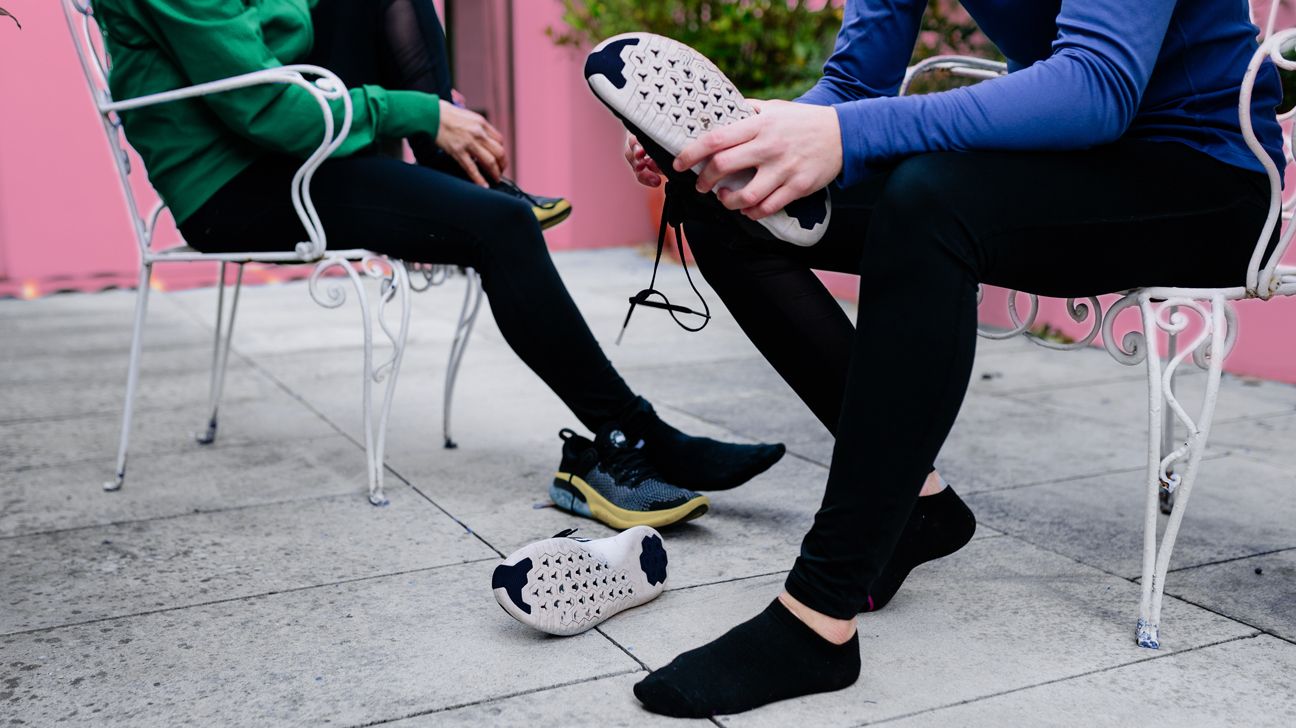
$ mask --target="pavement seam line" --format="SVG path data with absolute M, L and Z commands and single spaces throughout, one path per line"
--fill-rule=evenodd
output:
M 196 509 L 178 513 L 166 514 L 142 518 L 113 521 L 7 535 L 0 535 L 0 541 L 5 541 L 38 536 L 66 534 L 80 531 L 173 520 L 190 516 L 232 513 L 246 510 L 343 498 L 355 497 L 349 486 L 348 492 L 329 493 L 253 503 L 218 507 L 207 509 Z
M 1082 678 L 1166 658 L 1182 655 L 1213 647 L 1258 637 L 1262 633 L 1255 633 L 1248 635 L 1243 635 L 1179 650 L 1152 655 L 1116 665 L 1109 666 L 1006 690 L 981 696 L 878 720 L 855 724 L 854 728 L 889 723 L 920 715 L 926 714 L 983 701 L 1028 690 Z
M 374 574 L 318 584 L 290 587 L 271 591 L 167 607 L 126 614 L 114 615 L 73 622 L 8 632 L 0 632 L 0 637 L 14 637 L 83 626 L 118 620 L 122 620 L 241 601 L 260 599 L 310 590 L 365 582 L 380 579 L 433 571 L 440 569 L 492 561 L 494 557 L 475 559 L 380 574 Z
M 598 681 L 641 672 L 636 669 L 609 673 L 592 677 L 576 679 L 553 685 L 535 688 L 481 699 L 408 714 L 359 724 L 353 724 L 352 728 L 367 728 L 422 716 L 433 715 L 469 707 L 555 690 L 585 683 Z
M 1140 584 L 1141 577 L 1130 577 L 1078 559 L 1071 555 L 1032 541 L 1019 535 L 1007 532 L 996 526 L 988 526 L 1000 531 L 1002 535 L 1010 537 L 1030 546 L 1053 554 L 1069 560 L 1083 567 L 1096 570 L 1109 576 L 1134 584 Z M 1235 616 L 1226 614 L 1211 607 L 1191 600 L 1181 596 L 1169 590 L 1169 582 L 1163 592 L 1167 596 L 1253 630 L 1260 634 L 1265 634 L 1296 645 L 1296 640 L 1290 639 Z
M 1146 465 L 1102 471 L 1098 471 L 1076 475 L 1068 475 L 1053 479 L 980 489 L 963 494 L 970 499 L 982 493 L 1000 493 L 1049 485 L 1054 485 L 1081 480 L 1136 473 L 1142 473 L 1146 471 Z M 1202 460 L 1208 462 L 1235 456 L 1232 451 L 1227 450 L 1213 453 L 1204 454 Z
M 1219 565 L 1247 559 L 1271 555 L 1296 550 L 1296 546 L 1284 547 L 1246 555 L 1228 558 L 1170 569 L 1167 573 L 1176 573 L 1211 566 Z
M 608 641 L 637 663 L 643 669 L 647 671 L 651 671 L 647 664 L 641 660 L 618 641 L 603 631 L 602 626 L 600 625 L 593 629 Z

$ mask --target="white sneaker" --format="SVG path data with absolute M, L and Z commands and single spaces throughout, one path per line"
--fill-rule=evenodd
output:
M 547 633 L 564 636 L 581 633 L 622 611 L 651 601 L 663 591 L 667 573 L 667 557 L 661 536 L 651 527 L 637 526 L 612 537 L 592 540 L 572 536 L 573 530 L 563 531 L 552 538 L 530 544 L 516 551 L 495 569 L 492 580 L 494 595 L 501 606 L 518 621 Z
M 712 129 L 747 118 L 756 112 L 729 80 L 713 63 L 690 47 L 666 37 L 648 33 L 628 33 L 605 39 L 587 57 L 584 73 L 594 95 L 614 112 L 640 141 L 651 140 L 673 158 L 693 139 Z M 801 246 L 812 246 L 822 238 L 830 222 L 831 206 L 827 188 L 789 204 L 785 209 L 757 222 L 778 239 Z M 716 188 L 740 189 L 754 176 L 752 169 L 723 178 Z M 702 172 L 702 163 L 691 169 L 694 174 Z

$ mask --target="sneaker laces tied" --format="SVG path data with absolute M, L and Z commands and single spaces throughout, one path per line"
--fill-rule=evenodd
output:
M 602 462 L 618 483 L 633 488 L 638 486 L 657 475 L 656 471 L 647 459 L 641 446 L 632 446 L 608 448 L 606 452 L 600 453 Z
M 556 198 L 549 202 L 542 202 L 532 195 L 519 187 L 514 181 L 506 177 L 501 176 L 497 182 L 501 187 L 505 187 L 509 189 L 511 193 L 523 198 L 532 204 L 532 206 L 545 210 L 550 210 L 556 207 L 562 198 Z
M 639 305 L 666 310 L 681 328 L 690 332 L 697 332 L 705 328 L 711 318 L 709 306 L 692 279 L 684 253 L 682 228 L 683 214 L 681 196 L 675 192 L 674 183 L 668 179 L 665 184 L 665 199 L 660 224 L 653 270 L 649 286 L 629 298 L 629 309 L 615 343 L 620 344 L 635 309 Z M 675 231 L 675 240 L 680 260 L 688 283 L 704 309 L 700 312 L 684 306 L 672 304 L 666 295 L 654 287 L 665 245 L 667 227 Z M 677 313 L 700 317 L 701 323 L 694 326 L 682 321 Z M 651 300 L 653 296 L 660 297 L 661 301 Z

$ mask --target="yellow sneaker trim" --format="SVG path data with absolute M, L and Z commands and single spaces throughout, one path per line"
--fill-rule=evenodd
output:
M 595 519 L 621 531 L 635 526 L 644 525 L 656 528 L 699 517 L 709 510 L 709 498 L 704 495 L 698 495 L 685 503 L 667 510 L 649 511 L 634 511 L 618 507 L 600 494 L 581 478 L 565 472 L 556 472 L 555 477 L 575 487 L 584 497 Z
M 560 223 L 570 216 L 572 209 L 571 203 L 564 198 L 551 207 L 547 208 L 532 205 L 533 213 L 540 224 L 542 229 L 548 229 Z

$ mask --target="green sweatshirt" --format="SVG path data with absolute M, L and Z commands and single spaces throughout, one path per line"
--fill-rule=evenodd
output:
M 314 43 L 310 10 L 319 0 L 95 0 L 95 11 L 113 63 L 109 81 L 114 100 L 122 100 L 302 61 Z M 153 184 L 179 223 L 184 221 L 225 184 L 265 153 L 279 153 L 304 158 L 317 149 L 323 137 L 323 118 L 316 100 L 304 89 L 293 85 L 270 84 L 130 111 L 121 115 L 127 139 L 143 158 Z M 439 119 L 439 98 L 431 94 L 363 86 L 349 90 L 354 109 L 350 134 L 335 156 L 351 154 L 381 139 L 403 138 L 420 131 L 436 135 Z M 341 124 L 342 101 L 332 101 L 335 123 Z

